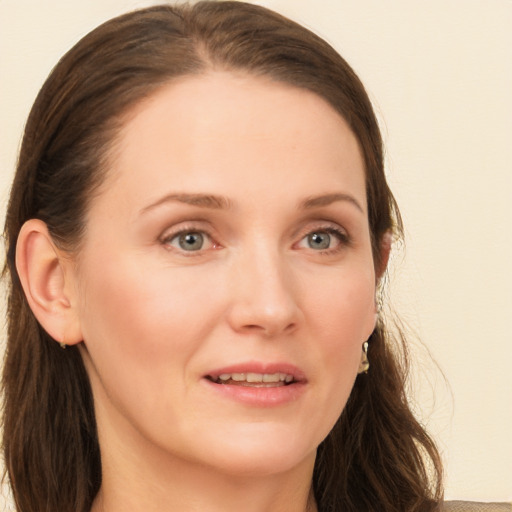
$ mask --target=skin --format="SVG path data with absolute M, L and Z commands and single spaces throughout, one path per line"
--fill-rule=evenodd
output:
M 79 343 L 94 393 L 103 467 L 103 483 L 93 511 L 293 511 L 316 510 L 310 491 L 316 449 L 342 412 L 358 372 L 362 346 L 375 327 L 375 273 L 367 215 L 364 168 L 357 141 L 345 121 L 322 99 L 312 93 L 264 79 L 224 72 L 213 72 L 205 76 L 186 78 L 166 86 L 130 111 L 115 147 L 105 185 L 89 206 L 86 234 L 77 260 L 60 259 L 61 273 L 51 283 L 65 295 L 66 315 L 53 337 Z M 283 403 L 245 403 L 217 391 L 219 386 L 204 379 L 212 370 L 245 362 L 289 364 L 301 370 L 301 391 Z M 44 228 L 35 224 L 22 235 L 33 248 L 45 243 Z M 178 235 L 198 232 L 204 241 L 185 251 Z M 224 198 L 216 201 L 195 198 L 198 194 Z

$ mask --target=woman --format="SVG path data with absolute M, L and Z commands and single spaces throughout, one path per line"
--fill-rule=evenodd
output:
M 429 437 L 412 415 L 404 391 L 403 345 L 396 346 L 377 311 L 377 297 L 389 254 L 391 237 L 401 235 L 400 217 L 383 172 L 382 144 L 375 117 L 362 84 L 348 65 L 327 43 L 298 25 L 266 9 L 239 2 L 201 2 L 193 6 L 149 8 L 114 19 L 89 34 L 63 57 L 41 90 L 27 122 L 5 227 L 8 250 L 6 272 L 10 277 L 8 344 L 4 374 L 4 455 L 18 511 L 217 510 L 291 511 L 436 510 L 441 498 L 439 455 Z

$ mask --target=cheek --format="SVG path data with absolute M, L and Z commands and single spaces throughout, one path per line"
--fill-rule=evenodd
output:
M 320 370 L 313 376 L 324 392 L 319 399 L 319 409 L 326 411 L 326 423 L 330 426 L 325 432 L 326 436 L 341 413 L 351 392 L 360 363 L 363 343 L 369 338 L 375 326 L 374 276 L 372 272 L 354 271 L 343 276 L 343 279 L 332 280 L 328 286 L 324 288 L 324 293 L 309 294 L 311 327 L 313 328 L 312 339 L 316 341 L 316 351 L 320 360 L 317 366 Z
M 169 347 L 182 343 L 185 347 L 191 344 L 182 336 L 183 332 L 189 332 L 192 337 L 197 323 L 197 311 L 202 310 L 202 305 L 206 300 L 204 290 L 201 286 L 190 286 L 190 281 L 179 272 L 160 271 L 154 266 L 150 269 L 141 268 L 137 261 L 117 259 L 113 265 L 103 265 L 100 273 L 90 272 L 96 265 L 92 262 L 86 272 L 87 280 L 83 295 L 82 314 L 84 338 L 91 343 L 99 343 L 98 338 L 113 345 L 121 345 L 126 350 L 139 350 L 143 344 L 148 355 L 162 348 L 162 344 Z
M 82 330 L 85 344 L 96 372 L 111 398 L 118 394 L 124 400 L 131 396 L 145 397 L 149 408 L 158 388 L 172 389 L 172 378 L 184 383 L 192 377 L 188 373 L 188 362 L 193 356 L 206 332 L 212 329 L 212 323 L 216 313 L 210 300 L 211 315 L 206 315 L 205 294 L 202 286 L 193 286 L 178 272 L 167 270 L 158 272 L 156 268 L 145 269 L 128 258 L 123 259 L 117 258 L 114 264 L 102 264 L 100 273 L 91 271 L 97 267 L 94 261 L 89 262 L 84 274 L 87 278 L 81 308 Z
M 144 270 L 135 259 L 117 257 L 112 264 L 102 264 L 100 273 L 90 272 L 97 266 L 90 261 L 83 274 L 87 276 L 86 287 L 83 291 L 82 314 L 84 341 L 86 352 L 85 360 L 95 397 L 99 418 L 110 418 L 101 423 L 112 422 L 122 429 L 126 422 L 152 439 L 155 432 L 168 433 L 169 424 L 179 425 L 183 411 L 194 397 L 194 361 L 208 332 L 212 332 L 218 313 L 211 294 L 205 293 L 205 287 L 211 287 L 206 279 L 199 280 L 191 287 L 190 275 L 154 265 Z M 160 434 L 163 440 L 168 434 Z
M 319 334 L 324 333 L 322 337 L 325 341 L 326 347 L 335 352 L 348 350 L 353 345 L 361 347 L 371 334 L 375 326 L 376 317 L 375 300 L 375 278 L 370 266 L 341 273 L 328 280 L 324 280 L 324 287 L 313 293 L 304 291 L 304 295 L 309 304 L 307 308 L 311 322 L 315 324 Z

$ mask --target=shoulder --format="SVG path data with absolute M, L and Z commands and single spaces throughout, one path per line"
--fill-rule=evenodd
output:
M 512 503 L 489 503 L 465 501 L 446 501 L 442 508 L 442 512 L 512 512 Z

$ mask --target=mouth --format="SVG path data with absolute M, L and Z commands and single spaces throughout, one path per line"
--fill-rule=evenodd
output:
M 207 374 L 206 379 L 216 384 L 238 386 L 248 387 L 267 388 L 288 386 L 297 382 L 293 374 L 280 372 L 272 373 L 262 373 L 248 372 L 246 373 L 222 373 L 216 376 L 208 375 Z
M 287 363 L 266 363 L 254 361 L 228 366 L 211 371 L 203 377 L 203 382 L 218 395 L 226 399 L 241 403 L 247 406 L 262 408 L 280 406 L 292 403 L 299 399 L 307 390 L 307 380 L 305 374 L 295 366 Z

